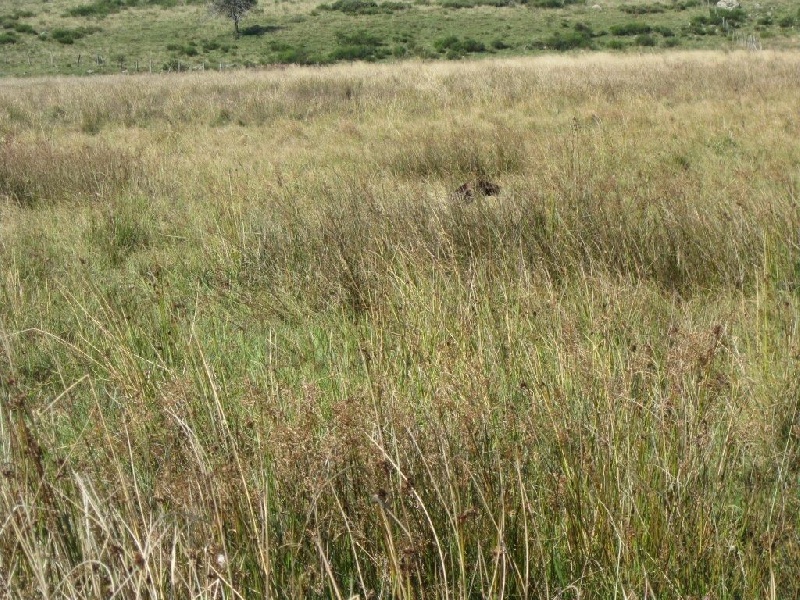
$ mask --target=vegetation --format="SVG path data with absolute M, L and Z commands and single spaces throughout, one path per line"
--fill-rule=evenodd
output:
M 797 54 L 762 52 L 562 57 L 149 76 L 7 80 L 0 89 L 0 577 L 12 597 L 575 598 L 793 598 L 800 595 L 800 246 L 800 195 Z M 466 201 L 452 196 L 457 187 L 478 177 L 501 186 L 500 195 Z
M 100 30 L 99 28 L 93 27 L 81 27 L 77 28 L 61 28 L 55 29 L 50 32 L 50 37 L 54 40 L 62 44 L 69 45 L 73 44 L 78 40 L 79 40 Z
M 213 12 L 221 16 L 232 20 L 234 25 L 234 31 L 237 38 L 240 36 L 239 24 L 242 18 L 256 6 L 258 0 L 210 0 L 209 6 Z
M 210 19 L 207 0 L 14 0 L 15 8 L 0 9 L 0 76 L 119 73 L 270 67 L 287 63 L 318 64 L 345 61 L 391 61 L 399 59 L 451 59 L 559 52 L 584 52 L 597 49 L 643 53 L 643 42 L 655 48 L 717 49 L 726 50 L 757 47 L 776 50 L 800 49 L 800 14 L 795 0 L 771 0 L 761 3 L 747 2 L 737 10 L 718 9 L 698 0 L 654 1 L 607 0 L 598 3 L 555 0 L 305 0 L 263 2 L 251 7 L 252 0 L 242 0 L 249 10 L 240 14 L 239 38 L 231 37 L 231 14 L 224 13 L 225 19 Z M 361 32 L 380 42 L 369 46 L 342 44 L 339 33 Z M 442 41 L 455 38 L 474 47 L 472 51 L 456 46 L 442 50 Z M 50 35 L 54 32 L 93 31 L 89 36 Z M 576 29 L 583 24 L 591 29 L 591 36 Z M 234 0 L 219 0 L 227 6 Z
M 337 0 L 330 4 L 322 4 L 318 7 L 323 10 L 339 11 L 343 13 L 351 15 L 378 14 L 390 14 L 395 11 L 410 9 L 410 4 L 402 2 L 383 2 L 379 3 L 369 0 Z

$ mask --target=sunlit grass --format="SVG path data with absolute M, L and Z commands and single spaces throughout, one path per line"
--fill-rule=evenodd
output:
M 241 73 L 7 81 L 0 88 L 0 515 L 0 583 L 18 597 L 238 596 L 247 597 L 793 597 L 798 594 L 800 437 L 798 371 L 800 298 L 798 60 L 794 55 L 708 53 L 339 67 Z M 500 185 L 499 195 L 465 202 L 451 192 L 477 176 Z

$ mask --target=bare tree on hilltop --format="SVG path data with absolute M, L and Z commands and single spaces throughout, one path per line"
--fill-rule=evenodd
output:
M 211 11 L 221 16 L 232 19 L 234 23 L 235 34 L 237 38 L 240 36 L 239 27 L 239 22 L 243 16 L 257 4 L 257 0 L 210 0 L 209 4 Z

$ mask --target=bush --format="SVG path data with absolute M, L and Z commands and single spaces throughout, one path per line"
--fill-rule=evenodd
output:
M 267 33 L 271 33 L 276 31 L 280 29 L 277 25 L 252 25 L 241 29 L 241 35 L 246 36 L 261 36 Z
M 62 44 L 70 45 L 86 36 L 99 31 L 99 29 L 94 27 L 79 27 L 74 29 L 62 28 L 58 28 L 51 31 L 50 35 L 52 39 Z
M 18 39 L 15 33 L 11 32 L 0 33 L 0 45 L 16 43 Z
M 638 15 L 645 14 L 657 14 L 665 12 L 666 8 L 663 4 L 652 4 L 648 5 L 624 5 L 620 7 L 620 10 L 628 14 L 634 14 Z
M 624 24 L 611 26 L 610 31 L 613 35 L 621 36 L 638 35 L 647 34 L 652 32 L 652 27 L 646 23 L 634 22 L 630 22 Z
M 371 46 L 355 45 L 345 45 L 337 48 L 330 53 L 330 58 L 335 61 L 355 61 L 359 60 L 369 62 L 373 62 L 389 56 L 390 52 L 388 49 Z
M 349 34 L 345 32 L 337 32 L 335 37 L 338 44 L 343 45 L 349 45 L 372 46 L 376 47 L 385 45 L 383 39 L 364 30 L 358 30 L 353 33 Z
M 75 7 L 67 11 L 67 16 L 77 16 L 86 17 L 91 16 L 100 18 L 117 13 L 127 8 L 132 5 L 136 6 L 136 0 L 95 0 L 97 1 L 84 5 Z
M 738 27 L 748 20 L 746 13 L 740 8 L 729 10 L 719 10 L 713 7 L 709 12 L 709 16 L 701 15 L 693 17 L 690 21 L 689 32 L 697 34 L 704 35 L 717 33 L 718 29 L 724 23 L 727 27 L 734 28 Z
M 513 0 L 442 0 L 440 3 L 441 7 L 454 9 L 471 8 L 482 6 L 498 7 L 499 8 L 511 6 L 513 4 Z
M 125 9 L 142 6 L 159 6 L 163 8 L 172 8 L 179 5 L 192 4 L 201 4 L 207 2 L 205 0 L 166 0 L 96 0 L 88 4 L 75 7 L 68 10 L 66 15 L 70 16 L 91 17 L 103 18 L 111 14 L 115 14 Z
M 36 35 L 36 32 L 30 24 L 24 23 L 15 23 L 13 26 L 13 30 L 18 33 L 24 33 Z
M 487 51 L 484 43 L 470 38 L 462 39 L 455 35 L 451 35 L 434 41 L 434 47 L 438 53 L 445 53 L 447 59 L 457 59 L 469 53 L 479 53 Z
M 332 58 L 314 54 L 310 54 L 303 48 L 298 48 L 287 46 L 278 52 L 276 59 L 277 63 L 307 65 L 317 65 L 332 63 Z
M 790 28 L 794 26 L 798 22 L 792 15 L 787 15 L 779 20 L 778 24 L 782 28 Z
M 0 27 L 8 29 L 14 29 L 18 24 L 19 19 L 32 17 L 35 15 L 29 11 L 14 11 L 13 13 L 5 15 L 0 15 Z
M 371 34 L 364 30 L 360 30 L 350 34 L 341 31 L 336 34 L 336 39 L 338 47 L 330 53 L 330 59 L 334 61 L 343 60 L 353 61 L 354 60 L 360 60 L 372 62 L 389 56 L 390 52 L 382 38 L 375 35 Z
M 567 32 L 557 32 L 538 45 L 540 49 L 551 49 L 559 51 L 566 51 L 574 49 L 591 49 L 594 45 L 591 36 L 578 31 L 571 31 Z
M 563 8 L 568 5 L 581 3 L 584 0 L 532 0 L 530 3 L 532 6 L 540 8 Z
M 374 14 L 389 14 L 393 12 L 409 9 L 411 5 L 406 3 L 393 1 L 378 3 L 373 0 L 337 0 L 331 4 L 321 4 L 318 8 L 322 10 L 337 11 L 351 15 Z
M 649 47 L 656 46 L 656 40 L 652 35 L 646 34 L 636 36 L 634 41 L 636 45 L 641 46 Z

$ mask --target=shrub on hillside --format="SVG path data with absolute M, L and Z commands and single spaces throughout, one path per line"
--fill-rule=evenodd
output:
M 533 44 L 533 48 L 544 49 L 550 49 L 560 51 L 566 51 L 574 49 L 590 49 L 594 47 L 593 38 L 596 36 L 590 25 L 583 23 L 577 23 L 573 25 L 573 30 L 564 32 L 558 31 L 543 41 Z
M 591 37 L 576 31 L 568 32 L 557 32 L 545 40 L 540 46 L 543 49 L 551 49 L 559 51 L 566 51 L 574 49 L 591 49 L 594 45 Z
M 89 4 L 82 5 L 69 9 L 66 14 L 67 16 L 94 17 L 103 17 L 120 12 L 120 11 L 128 8 L 129 6 L 137 4 L 136 0 L 97 0 Z
M 457 9 L 468 8 L 472 8 L 482 6 L 487 6 L 501 8 L 510 6 L 514 4 L 514 0 L 441 0 L 440 4 L 445 8 Z
M 52 39 L 62 44 L 70 45 L 86 36 L 99 31 L 99 28 L 93 27 L 79 27 L 74 29 L 64 28 L 58 28 L 51 31 L 50 36 Z
M 0 45 L 11 44 L 15 43 L 19 40 L 14 32 L 4 32 L 0 34 Z
M 528 3 L 532 6 L 539 8 L 563 8 L 568 5 L 581 3 L 584 0 L 530 0 Z
M 15 28 L 19 19 L 24 18 L 28 18 L 34 16 L 33 12 L 27 11 L 15 11 L 9 14 L 0 15 L 0 27 L 7 29 L 11 29 Z
M 342 60 L 352 61 L 359 60 L 371 62 L 389 56 L 390 52 L 383 39 L 364 30 L 359 30 L 353 33 L 337 32 L 336 39 L 338 47 L 330 53 L 330 58 L 335 61 Z
M 37 33 L 31 25 L 26 23 L 16 23 L 13 28 L 15 32 L 35 35 Z
M 614 35 L 621 36 L 638 35 L 647 34 L 652 32 L 652 27 L 646 23 L 636 22 L 631 22 L 623 24 L 610 26 L 610 32 Z
M 65 13 L 67 16 L 94 17 L 102 18 L 129 8 L 139 7 L 156 6 L 164 8 L 171 8 L 180 5 L 205 3 L 208 0 L 164 0 L 96 0 L 90 3 L 71 8 Z
M 690 20 L 689 31 L 694 34 L 705 35 L 718 33 L 721 27 L 730 28 L 735 28 L 739 27 L 746 22 L 747 18 L 745 11 L 740 8 L 729 10 L 720 10 L 713 8 L 709 10 L 709 15 L 699 15 L 694 17 Z
M 636 45 L 641 46 L 649 47 L 656 46 L 656 40 L 652 35 L 648 34 L 643 34 L 635 37 L 634 41 Z
M 438 53 L 443 54 L 449 59 L 454 59 L 462 57 L 469 53 L 479 53 L 487 51 L 484 43 L 470 38 L 462 39 L 455 35 L 451 35 L 434 41 L 434 47 Z
M 350 15 L 375 14 L 389 14 L 396 11 L 405 10 L 411 8 L 410 4 L 403 2 L 388 1 L 380 3 L 370 0 L 337 0 L 330 4 L 321 4 L 318 8 L 322 10 L 337 11 Z
M 628 14 L 634 14 L 638 15 L 645 14 L 657 14 L 666 12 L 667 7 L 662 4 L 651 4 L 649 5 L 645 4 L 643 5 L 624 5 L 620 7 L 620 10 Z

